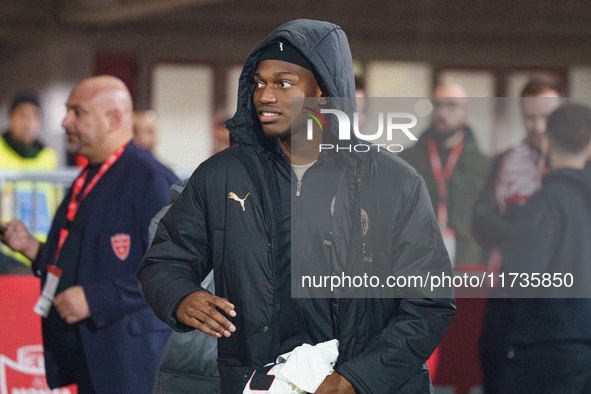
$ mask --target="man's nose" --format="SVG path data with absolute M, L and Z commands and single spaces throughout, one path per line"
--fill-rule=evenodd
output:
M 261 94 L 260 95 L 260 99 L 259 99 L 261 103 L 272 103 L 277 101 L 277 99 L 274 92 L 273 93 L 273 88 L 269 86 L 265 86 L 262 90 Z
M 539 118 L 541 119 L 536 119 L 534 128 L 536 134 L 542 134 L 546 132 L 546 119 L 543 119 Z
M 70 115 L 68 112 L 64 118 L 62 122 L 62 127 L 65 129 L 67 129 L 70 123 Z

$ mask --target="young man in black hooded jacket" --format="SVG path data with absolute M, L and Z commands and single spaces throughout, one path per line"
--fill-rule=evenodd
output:
M 398 275 L 430 271 L 451 275 L 451 267 L 423 180 L 416 171 L 392 154 L 381 152 L 318 152 L 318 147 L 293 154 L 291 128 L 291 99 L 307 97 L 354 97 L 355 90 L 351 56 L 346 36 L 338 26 L 326 22 L 295 20 L 278 27 L 248 58 L 240 78 L 238 110 L 227 126 L 238 143 L 201 164 L 177 201 L 162 220 L 153 243 L 138 274 L 145 296 L 158 316 L 179 332 L 198 329 L 218 338 L 218 363 L 222 393 L 241 393 L 253 370 L 275 361 L 276 357 L 304 343 L 315 344 L 335 338 L 339 340 L 339 354 L 334 373 L 327 377 L 316 392 L 367 393 L 429 392 L 431 385 L 425 362 L 435 349 L 456 313 L 453 297 L 441 298 L 291 298 L 291 266 L 308 259 L 329 260 L 335 269 L 370 261 L 382 267 L 394 267 Z M 217 297 L 203 290 L 198 284 L 213 267 Z M 340 109 L 350 114 L 355 106 Z M 361 230 L 362 215 L 367 225 Z M 297 238 L 297 251 L 291 244 Z M 325 208 L 323 212 L 309 206 Z

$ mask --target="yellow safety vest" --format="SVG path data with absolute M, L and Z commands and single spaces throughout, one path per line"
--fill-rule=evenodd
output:
M 61 202 L 57 198 L 55 187 L 48 183 L 44 182 L 17 181 L 1 182 L 1 203 L 0 208 L 2 221 L 6 222 L 12 219 L 20 219 L 38 240 L 45 243 L 57 205 Z M 57 167 L 58 159 L 57 153 L 52 149 L 44 147 L 35 158 L 24 158 L 11 148 L 3 137 L 0 137 L 0 169 L 30 171 L 51 171 Z M 24 256 L 11 251 L 6 246 L 2 244 L 2 252 L 29 266 L 32 262 Z
M 4 137 L 0 137 L 0 169 L 23 170 L 34 170 L 38 171 L 47 170 L 52 170 L 56 168 L 58 163 L 58 155 L 53 149 L 44 147 L 36 157 L 32 158 L 24 158 L 8 145 Z

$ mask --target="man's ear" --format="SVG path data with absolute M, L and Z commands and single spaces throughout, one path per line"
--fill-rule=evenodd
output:
M 327 99 L 328 95 L 327 95 L 320 85 L 316 87 L 318 88 L 317 89 L 316 94 L 318 98 L 318 105 L 321 106 L 321 107 L 326 105 L 328 101 Z
M 119 129 L 121 125 L 123 117 L 122 111 L 118 108 L 114 108 L 109 111 L 106 114 L 109 124 L 109 129 L 110 131 Z

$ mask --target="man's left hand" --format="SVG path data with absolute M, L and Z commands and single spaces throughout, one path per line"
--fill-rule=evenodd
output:
M 82 286 L 77 285 L 71 287 L 56 295 L 53 301 L 54 306 L 61 317 L 64 320 L 69 324 L 75 324 L 91 316 L 89 306 Z
M 319 387 L 315 393 L 318 394 L 327 394 L 331 393 L 346 394 L 355 394 L 355 390 L 348 380 L 338 373 L 334 372 L 327 376 Z

